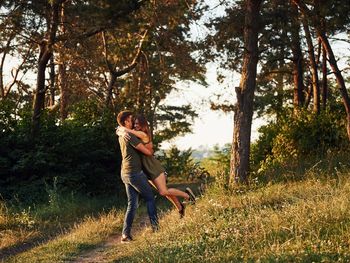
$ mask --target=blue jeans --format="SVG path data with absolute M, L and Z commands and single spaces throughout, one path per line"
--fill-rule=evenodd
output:
M 157 213 L 154 196 L 150 185 L 146 176 L 143 172 L 129 175 L 122 175 L 122 181 L 124 182 L 126 190 L 128 204 L 124 220 L 123 228 L 122 233 L 124 235 L 131 236 L 131 229 L 132 225 L 138 205 L 138 200 L 139 194 L 145 200 L 147 208 L 148 213 L 152 227 L 154 230 L 158 229 L 158 218 Z

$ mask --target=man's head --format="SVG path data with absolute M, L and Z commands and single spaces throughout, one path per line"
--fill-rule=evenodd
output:
M 119 125 L 130 129 L 132 128 L 132 112 L 127 110 L 120 112 L 117 117 L 117 121 Z

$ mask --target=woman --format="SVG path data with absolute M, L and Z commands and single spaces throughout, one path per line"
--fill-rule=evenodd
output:
M 165 170 L 162 166 L 160 162 L 153 156 L 147 156 L 142 154 L 142 163 L 144 171 L 148 177 L 152 184 L 158 191 L 160 195 L 164 196 L 168 199 L 175 205 L 179 212 L 181 219 L 184 215 L 185 211 L 185 207 L 183 203 L 178 200 L 178 197 L 182 197 L 188 201 L 195 202 L 195 196 L 190 188 L 186 188 L 185 192 L 182 191 L 175 188 L 167 188 L 166 181 L 166 175 Z M 118 130 L 122 132 L 129 132 L 133 134 L 139 138 L 147 148 L 153 151 L 153 145 L 151 139 L 151 135 L 149 127 L 147 121 L 143 115 L 137 115 L 134 120 L 134 128 L 133 130 L 123 127 L 119 127 Z

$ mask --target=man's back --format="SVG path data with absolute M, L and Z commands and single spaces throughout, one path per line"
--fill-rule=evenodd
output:
M 126 141 L 123 137 L 119 136 L 119 142 L 122 155 L 122 160 L 121 175 L 128 175 L 141 172 L 142 168 L 141 158 L 140 153 L 133 147 L 136 147 L 141 142 L 135 135 L 131 134 L 130 135 L 131 137 L 129 141 Z

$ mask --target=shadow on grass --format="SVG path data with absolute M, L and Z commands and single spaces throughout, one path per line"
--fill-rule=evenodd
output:
M 15 256 L 22 253 L 49 242 L 61 235 L 68 232 L 76 225 L 84 221 L 85 217 L 98 217 L 101 212 L 105 212 L 115 208 L 121 209 L 126 201 L 122 200 L 118 200 L 114 197 L 104 197 L 91 199 L 84 197 L 86 198 L 78 198 L 74 201 L 64 202 L 56 209 L 51 209 L 44 206 L 32 212 L 34 213 L 37 220 L 34 230 L 39 233 L 34 237 L 30 237 L 20 242 L 0 249 L 0 262 L 1 262 L 12 256 Z M 29 229 L 23 229 L 20 231 L 32 231 Z

